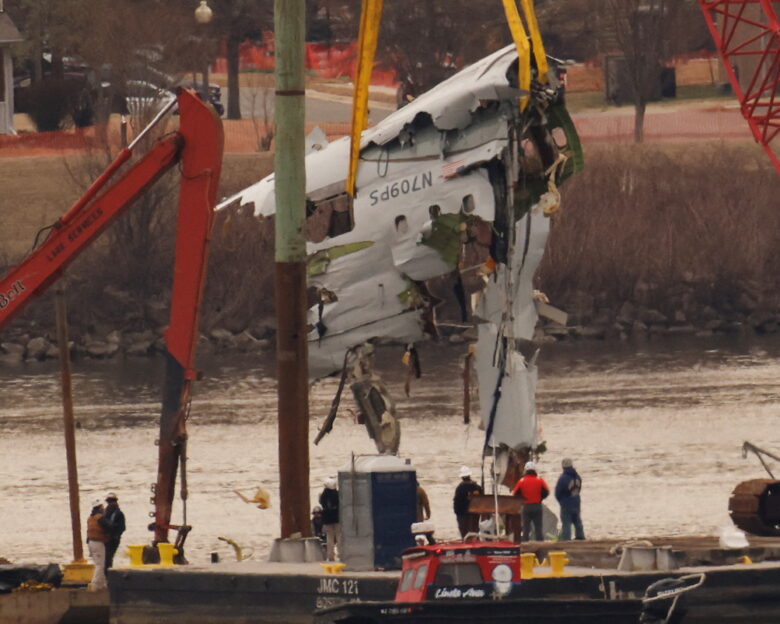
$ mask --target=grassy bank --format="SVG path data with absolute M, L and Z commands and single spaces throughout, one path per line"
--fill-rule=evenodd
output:
M 776 293 L 780 276 L 780 180 L 762 151 L 751 145 L 715 143 L 686 146 L 626 146 L 589 149 L 585 170 L 570 181 L 563 190 L 563 207 L 555 221 L 545 257 L 538 276 L 539 287 L 557 304 L 583 316 L 603 308 L 615 308 L 628 300 L 673 313 L 683 291 L 700 305 L 729 306 L 745 294 L 758 303 L 780 309 L 780 298 Z
M 593 147 L 588 150 L 586 169 L 563 187 L 563 208 L 555 217 L 547 252 L 537 277 L 538 287 L 547 294 L 553 304 L 570 312 L 571 323 L 585 326 L 612 323 L 625 302 L 661 313 L 673 324 L 675 318 L 696 324 L 698 318 L 724 316 L 733 321 L 760 308 L 780 312 L 780 180 L 761 151 L 752 145 L 698 143 L 694 145 L 665 145 Z M 132 210 L 105 235 L 104 240 L 68 271 L 74 335 L 104 336 L 113 329 L 134 332 L 159 329 L 167 323 L 166 287 L 171 277 L 173 231 L 173 192 L 163 192 L 160 201 L 171 208 L 169 218 L 147 222 L 143 207 Z M 215 227 L 203 313 L 204 331 L 222 327 L 236 334 L 248 328 L 261 336 L 264 320 L 273 315 L 273 254 L 270 222 L 256 220 L 248 209 L 219 213 Z M 74 164 L 55 158 L 4 160 L 4 177 L 10 192 L 0 195 L 0 224 L 3 228 L 2 254 L 11 259 L 28 249 L 37 229 L 54 221 L 81 192 L 73 179 Z M 231 195 L 271 171 L 270 154 L 226 155 L 220 197 Z M 15 334 L 34 334 L 54 327 L 51 301 L 45 296 L 14 327 Z M 170 187 L 178 182 L 171 176 Z

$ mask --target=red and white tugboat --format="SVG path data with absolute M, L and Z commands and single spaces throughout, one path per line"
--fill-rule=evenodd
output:
M 355 602 L 316 611 L 313 619 L 316 624 L 442 623 L 465 622 L 475 623 L 514 622 L 520 623 L 531 622 L 581 624 L 637 624 L 642 608 L 642 600 L 567 600 L 521 597 L 520 546 L 505 540 L 471 539 L 462 542 L 447 542 L 414 547 L 405 551 L 402 558 L 402 570 L 394 601 L 380 602 Z

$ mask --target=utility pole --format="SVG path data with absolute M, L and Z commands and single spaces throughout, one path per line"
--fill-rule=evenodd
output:
M 64 426 L 67 463 L 68 485 L 73 541 L 74 562 L 83 562 L 83 546 L 81 536 L 81 524 L 80 517 L 78 475 L 76 459 L 75 429 L 71 386 L 70 357 L 68 342 L 67 322 L 65 296 L 63 288 L 59 287 L 56 292 L 56 315 L 57 335 L 60 361 Z
M 308 368 L 306 320 L 306 244 L 303 228 L 305 220 L 305 91 L 304 72 L 305 0 L 274 0 L 274 15 L 276 39 L 275 94 L 276 149 L 275 156 L 275 182 L 276 204 L 275 231 L 275 269 L 276 277 L 278 420 L 281 538 L 288 538 L 297 534 L 302 537 L 311 536 L 309 503 L 308 392 Z

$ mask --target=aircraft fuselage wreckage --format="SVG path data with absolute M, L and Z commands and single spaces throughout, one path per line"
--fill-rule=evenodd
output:
M 349 137 L 333 142 L 306 157 L 308 281 L 315 300 L 308 313 L 310 330 L 308 337 L 310 376 L 315 379 L 342 371 L 342 388 L 347 380 L 380 452 L 396 452 L 401 434 L 388 393 L 371 368 L 372 344 L 386 342 L 413 344 L 437 333 L 432 301 L 425 284 L 426 280 L 451 273 L 472 295 L 472 318 L 478 325 L 476 356 L 481 413 L 486 433 L 485 452 L 509 455 L 508 451 L 530 451 L 538 445 L 535 409 L 536 349 L 531 342 L 538 315 L 531 281 L 544 252 L 552 215 L 559 207 L 558 184 L 583 166 L 579 142 L 554 76 L 532 81 L 530 91 L 518 88 L 518 51 L 511 45 L 466 68 L 362 133 L 354 198 L 347 192 L 346 171 L 350 153 Z M 257 217 L 271 217 L 275 211 L 273 174 L 224 202 L 221 207 L 252 204 Z M 320 435 L 331 429 L 330 418 Z

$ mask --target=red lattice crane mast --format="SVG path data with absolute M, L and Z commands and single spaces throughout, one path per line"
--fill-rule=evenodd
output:
M 778 17 L 780 3 L 775 0 L 698 0 L 734 90 L 740 102 L 742 113 L 749 123 L 755 139 L 761 144 L 780 174 L 780 65 L 780 21 Z

